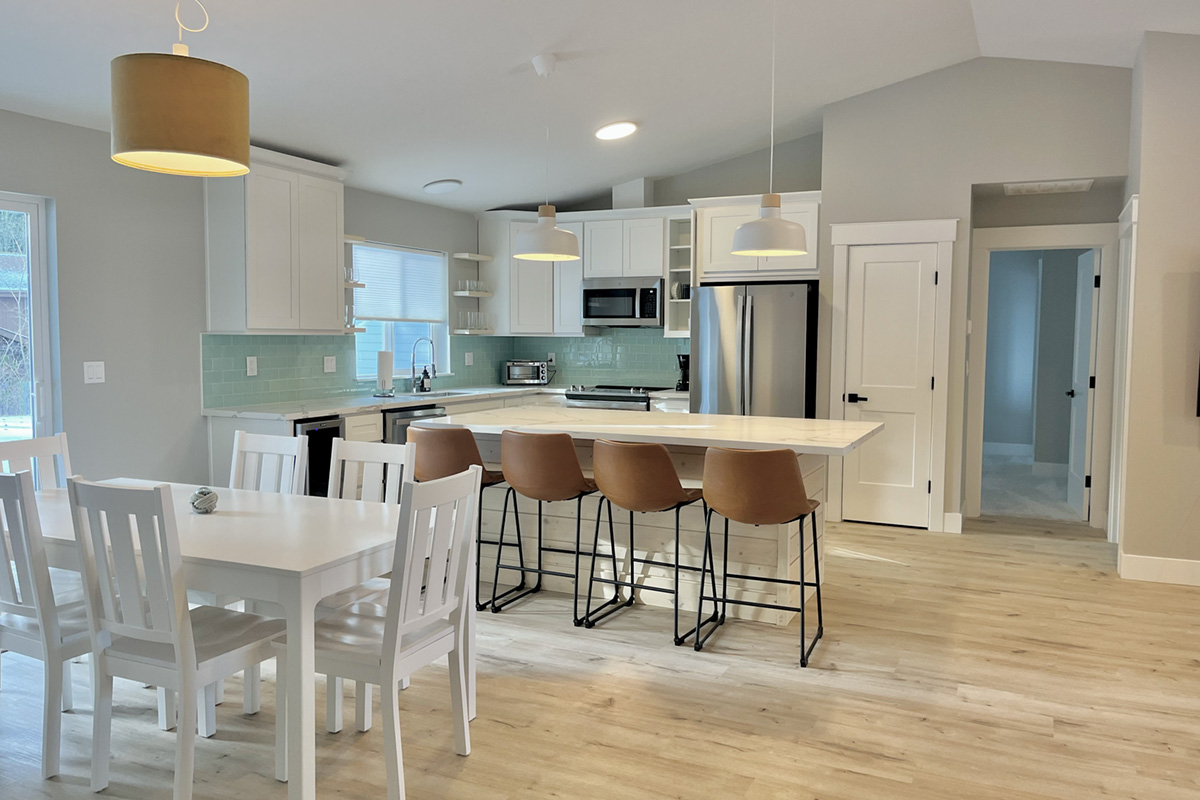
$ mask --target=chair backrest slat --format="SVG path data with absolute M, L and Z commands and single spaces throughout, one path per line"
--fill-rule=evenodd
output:
M 480 466 L 472 466 L 467 472 L 419 484 L 407 480 L 402 484 L 401 516 L 398 532 L 384 642 L 385 657 L 394 657 L 404 635 L 435 620 L 457 614 L 456 624 L 461 624 L 465 605 L 462 601 L 466 589 L 470 548 L 476 534 L 477 506 L 482 474 Z
M 0 600 L 0 612 L 36 620 L 43 635 L 43 644 L 58 641 L 57 615 L 34 491 L 33 475 L 29 470 L 16 474 L 0 474 Z
M 96 649 L 108 648 L 113 635 L 149 642 L 174 645 L 177 660 L 195 658 L 175 517 L 169 487 L 162 485 L 150 488 L 110 486 L 70 478 L 68 487 L 76 538 L 85 568 L 86 601 Z
M 307 437 L 301 436 L 291 437 L 248 433 L 244 431 L 236 431 L 235 436 L 229 488 L 288 494 L 303 494 L 307 462 Z
M 31 470 L 34 474 L 34 486 L 39 490 L 65 486 L 66 479 L 73 474 L 71 470 L 66 434 L 60 433 L 53 436 L 31 439 L 0 442 L 0 472 L 11 473 Z
M 332 445 L 329 485 L 329 497 L 399 504 L 401 497 L 401 487 L 404 481 L 411 480 L 411 464 L 415 452 L 411 444 L 391 444 L 372 442 L 356 442 L 335 438 Z

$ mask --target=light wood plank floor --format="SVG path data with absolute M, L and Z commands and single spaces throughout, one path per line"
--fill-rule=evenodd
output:
M 797 630 L 738 621 L 727 625 L 701 654 L 669 644 L 669 612 L 636 606 L 593 631 L 572 628 L 565 597 L 546 594 L 500 615 L 481 614 L 478 717 L 472 726 L 473 755 L 454 756 L 444 667 L 419 672 L 401 699 L 408 790 L 413 798 L 771 798 L 835 800 L 941 798 L 1196 800 L 1200 788 L 1200 590 L 1123 581 L 1115 577 L 1113 548 L 1085 527 L 995 519 L 976 522 L 961 536 L 847 524 L 830 525 L 826 589 L 827 635 L 808 670 L 799 670 Z M 0 693 L 0 798 L 88 798 L 90 698 L 83 666 L 74 667 L 78 710 L 64 717 L 63 777 L 45 783 L 38 778 L 41 665 L 7 654 Z M 254 719 L 240 715 L 240 684 L 234 680 L 218 713 L 219 734 L 197 747 L 197 798 L 285 798 L 286 787 L 272 779 L 273 680 L 264 685 L 264 710 Z M 111 798 L 169 798 L 174 735 L 156 730 L 152 692 L 124 682 L 116 692 Z M 324 797 L 379 798 L 386 791 L 379 730 L 355 734 L 349 701 L 344 732 L 318 735 L 318 792 Z

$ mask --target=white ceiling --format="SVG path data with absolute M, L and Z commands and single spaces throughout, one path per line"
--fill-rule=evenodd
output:
M 557 53 L 561 61 L 551 81 L 553 108 L 550 193 L 557 201 L 586 197 L 634 177 L 663 177 L 761 148 L 767 144 L 770 3 L 766 0 L 442 0 L 435 2 L 292 0 L 207 0 L 213 23 L 205 33 L 185 36 L 194 56 L 225 62 L 250 76 L 254 142 L 343 164 L 356 186 L 467 211 L 542 200 L 545 84 L 536 77 L 529 59 L 540 51 Z M 821 109 L 831 102 L 982 55 L 1130 65 L 1144 28 L 1200 33 L 1200 1 L 1180 0 L 779 0 L 779 69 L 777 137 L 782 142 L 820 129 Z M 172 0 L 9 0 L 0 25 L 0 107 L 107 131 L 109 124 L 108 62 L 119 53 L 168 50 L 175 37 Z M 643 126 L 631 139 L 601 143 L 591 135 L 602 123 L 629 118 Z M 440 178 L 461 178 L 465 186 L 454 194 L 431 197 L 420 186 Z M 185 0 L 185 21 L 198 12 Z

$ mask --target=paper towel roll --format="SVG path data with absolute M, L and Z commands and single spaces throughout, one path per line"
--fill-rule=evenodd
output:
M 393 389 L 394 355 L 392 351 L 380 350 L 377 356 L 377 388 L 382 391 L 387 391 Z

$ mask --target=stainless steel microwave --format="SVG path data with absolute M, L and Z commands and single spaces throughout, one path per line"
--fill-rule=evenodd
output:
M 583 325 L 601 327 L 664 327 L 664 282 L 662 278 L 643 277 L 639 278 L 603 278 L 585 279 L 582 283 L 582 299 Z
M 522 360 L 510 360 L 505 362 L 504 371 L 502 375 L 502 382 L 506 385 L 546 385 L 549 379 L 548 361 Z

